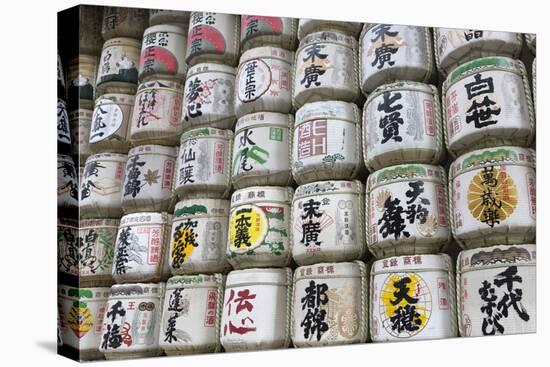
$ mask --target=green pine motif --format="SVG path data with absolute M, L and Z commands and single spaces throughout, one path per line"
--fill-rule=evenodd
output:
M 112 231 L 104 229 L 98 229 L 98 242 L 103 246 L 105 253 L 103 258 L 99 260 L 99 263 L 97 269 L 104 270 L 110 269 L 113 261 L 114 253 L 114 248 L 113 244 L 114 234 Z
M 284 246 L 282 241 L 278 241 L 274 242 L 265 242 L 269 247 L 271 253 L 278 256 L 282 255 L 282 251 L 284 251 Z
M 268 232 L 272 232 L 281 234 L 281 236 L 286 237 L 288 237 L 288 235 L 285 229 L 273 228 L 270 227 L 268 230 Z

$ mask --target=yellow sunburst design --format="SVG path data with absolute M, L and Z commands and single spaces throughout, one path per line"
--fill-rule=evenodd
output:
M 75 334 L 78 338 L 82 338 L 87 332 L 93 328 L 93 314 L 84 302 L 75 302 L 69 311 L 67 318 L 67 322 L 70 328 Z
M 267 233 L 269 225 L 267 218 L 264 212 L 261 208 L 254 205 L 245 205 L 239 207 L 231 213 L 229 225 L 229 245 L 230 251 L 237 253 L 243 253 L 253 249 L 261 245 Z
M 473 217 L 479 221 L 492 226 L 503 221 L 513 213 L 518 203 L 517 189 L 513 180 L 503 169 L 492 167 L 489 171 L 486 167 L 473 177 L 470 183 L 467 197 L 468 203 L 468 208 Z

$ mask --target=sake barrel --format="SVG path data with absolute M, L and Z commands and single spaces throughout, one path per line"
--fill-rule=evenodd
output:
M 535 240 L 536 228 L 536 188 L 535 155 L 534 149 L 504 146 L 495 148 L 477 150 L 459 157 L 449 168 L 449 187 L 452 232 L 454 237 L 461 246 L 468 249 L 499 244 L 531 243 Z
M 176 276 L 167 280 L 159 342 L 161 349 L 168 355 L 178 355 L 204 353 L 211 353 L 220 351 L 219 332 L 223 305 L 224 277 L 221 273 L 209 275 L 197 274 L 198 275 Z
M 127 214 L 121 218 L 115 246 L 112 270 L 112 276 L 116 283 L 125 283 L 138 281 L 153 282 L 160 280 L 169 233 L 169 228 L 171 219 L 169 215 L 165 213 L 159 213 L 145 212 L 139 213 Z
M 60 328 L 63 344 L 71 347 L 78 351 L 78 360 L 83 361 L 103 359 L 103 355 L 99 352 L 98 347 L 101 342 L 103 320 L 108 298 L 110 293 L 110 288 L 106 287 L 88 288 L 77 288 L 62 284 L 58 284 L 58 308 L 60 320 Z
M 79 278 L 80 286 L 88 287 L 91 286 L 110 286 L 113 282 L 111 271 L 113 262 L 114 252 L 118 228 L 120 223 L 120 219 L 88 219 L 79 221 L 79 233 L 80 247 L 79 251 L 80 255 L 79 260 Z
M 267 47 L 259 47 L 247 50 L 241 56 L 237 74 L 236 83 L 235 114 L 239 117 L 256 112 L 272 112 L 289 113 L 292 109 L 291 89 L 290 84 L 292 61 L 293 63 L 294 52 L 285 50 L 281 48 L 265 46 Z
M 521 61 L 503 57 L 491 57 L 473 60 L 453 70 L 442 86 L 445 135 L 447 148 L 450 153 L 456 156 L 475 149 L 506 145 L 529 146 L 533 140 L 535 131 L 535 120 L 534 113 L 526 70 Z
M 247 50 L 251 48 L 269 45 L 280 47 L 284 49 L 292 51 L 296 48 L 297 40 L 297 33 L 298 19 L 290 18 L 252 15 L 241 15 L 240 39 L 242 51 Z
M 162 24 L 149 27 L 145 31 L 143 35 L 139 68 L 139 78 L 141 82 L 158 78 L 172 78 L 176 80 L 183 81 L 187 68 L 185 61 L 185 49 L 187 38 L 187 29 L 178 24 Z
M 359 85 L 358 48 L 357 42 L 354 37 L 338 32 L 327 31 L 309 34 L 301 39 L 293 67 L 292 96 L 294 109 L 298 109 L 307 103 L 316 101 L 337 100 L 348 102 L 357 102 L 361 97 Z
M 76 279 L 79 275 L 80 242 L 79 237 L 79 223 L 74 217 L 69 218 L 57 217 L 57 270 L 62 276 L 67 275 L 69 280 Z
M 79 204 L 78 199 L 78 179 L 76 166 L 71 156 L 61 154 L 57 154 L 57 206 L 64 209 L 73 210 L 77 208 Z
M 163 9 L 149 9 L 149 23 L 151 26 L 161 24 L 173 23 L 181 25 L 188 25 L 189 22 L 190 12 L 186 11 L 171 10 Z
M 458 321 L 460 336 L 476 336 L 536 333 L 536 246 L 532 244 L 515 244 L 510 246 L 499 245 L 490 247 L 466 250 L 461 252 L 457 260 L 457 277 Z
M 369 249 L 378 259 L 389 256 L 412 255 L 436 253 L 451 241 L 451 232 L 448 221 L 447 183 L 445 170 L 439 166 L 419 164 L 409 164 L 389 167 L 372 173 L 367 180 L 366 214 L 367 220 L 367 244 Z
M 292 232 L 290 226 L 290 214 L 293 191 L 291 187 L 271 187 L 267 186 L 261 187 L 257 186 L 235 191 L 231 198 L 231 210 L 229 220 L 229 235 L 226 252 L 229 261 L 234 269 L 257 267 L 277 267 L 286 266 L 290 263 L 291 257 Z
M 391 257 L 373 262 L 370 276 L 371 286 L 370 300 L 371 304 L 370 315 L 370 330 L 372 341 L 377 342 L 419 340 L 448 338 L 457 336 L 457 315 L 454 270 L 451 258 L 445 254 L 421 255 Z
M 536 55 L 536 34 L 535 34 L 528 33 L 524 34 L 526 44 L 533 55 Z
M 71 138 L 72 143 L 71 146 L 71 154 L 76 157 L 78 157 L 78 162 L 74 162 L 80 166 L 83 166 L 88 157 L 93 153 L 92 148 L 89 143 L 89 136 L 90 136 L 93 114 L 92 110 L 86 109 L 78 109 L 68 113 Z
M 58 144 L 69 145 L 71 144 L 71 136 L 69 122 L 69 118 L 68 116 L 66 102 L 58 97 L 57 102 L 57 140 Z
M 536 102 L 536 56 L 533 60 L 532 65 L 532 79 L 533 99 L 533 104 L 535 115 L 535 124 L 536 122 L 536 109 L 537 111 Z M 533 148 L 535 148 L 536 144 L 536 140 L 534 137 L 533 142 Z
M 98 152 L 107 151 L 119 153 L 127 153 L 130 145 L 128 134 L 135 98 L 133 94 L 107 93 L 96 99 L 92 119 L 93 122 L 89 138 L 89 146 L 92 151 L 98 153 Z
M 292 257 L 298 265 L 308 265 L 328 261 L 350 261 L 364 258 L 367 251 L 365 240 L 364 186 L 359 180 L 353 181 L 321 181 L 303 185 L 297 188 L 293 199 L 292 218 L 291 222 L 293 235 Z
M 104 40 L 107 40 L 116 37 L 127 37 L 137 39 L 141 39 L 144 30 L 147 25 L 148 18 L 147 9 L 120 7 L 104 7 L 103 20 L 101 32 Z
M 225 256 L 225 250 L 227 241 L 230 206 L 229 200 L 215 199 L 188 199 L 177 203 L 174 212 L 171 230 L 169 254 L 170 271 L 175 275 L 184 274 L 225 272 L 231 268 Z
M 185 129 L 196 127 L 211 127 L 223 129 L 233 129 L 236 120 L 234 108 L 234 103 L 235 77 L 236 71 L 234 67 L 215 63 L 199 63 L 188 69 L 184 90 L 183 105 L 181 118 Z
M 100 54 L 103 41 L 101 33 L 103 9 L 101 6 L 89 5 L 79 5 L 79 21 L 78 25 L 79 33 L 79 54 L 94 55 L 98 55 Z
M 225 14 L 210 12 L 191 12 L 189 29 L 187 41 L 187 48 L 186 61 L 189 66 L 205 62 L 217 62 L 232 66 L 236 66 L 238 61 L 240 42 L 239 34 L 240 30 L 239 15 Z
M 294 121 L 293 115 L 269 112 L 260 112 L 243 116 L 237 121 L 233 146 L 231 179 L 233 186 L 237 189 L 253 186 L 265 185 L 270 186 L 286 186 L 290 184 L 292 179 L 290 167 L 290 155 L 292 144 L 292 136 L 289 132 Z
M 101 153 L 92 155 L 87 159 L 81 179 L 80 194 L 80 214 L 82 218 L 97 218 L 120 217 L 122 214 L 121 200 L 123 191 L 123 179 L 127 156 L 122 154 L 110 153 Z
M 114 93 L 127 93 L 131 94 L 135 93 L 138 80 L 138 66 L 140 55 L 140 42 L 134 39 L 121 37 L 110 39 L 104 43 L 98 67 L 96 85 L 98 95 L 109 92 Z
M 351 179 L 356 178 L 361 171 L 363 166 L 361 138 L 361 112 L 355 104 L 339 101 L 320 101 L 306 104 L 296 112 L 296 118 L 294 129 L 292 156 L 292 173 L 295 180 L 300 184 L 323 180 Z
M 130 139 L 135 145 L 150 144 L 175 145 L 179 143 L 179 139 L 182 132 L 183 126 L 180 119 L 182 109 L 183 87 L 178 81 L 162 80 L 150 81 L 140 84 L 135 98 L 135 102 L 132 117 L 130 131 Z
M 230 272 L 227 277 L 220 331 L 220 341 L 226 352 L 287 348 L 290 344 L 290 319 L 292 299 L 292 270 L 288 268 L 274 268 L 270 269 L 254 269 L 238 270 Z
M 71 109 L 83 108 L 86 109 L 93 109 L 98 61 L 97 56 L 81 54 L 69 63 L 68 74 L 68 103 Z
M 135 284 L 112 285 L 102 326 L 102 340 L 99 346 L 99 351 L 103 353 L 107 359 L 114 359 L 137 358 L 156 356 L 160 355 L 159 340 L 161 318 L 165 288 L 165 283 L 133 283 Z
M 227 198 L 231 190 L 230 177 L 232 146 L 233 133 L 229 130 L 203 127 L 187 131 L 181 135 L 181 144 L 178 159 L 178 167 L 175 177 L 175 191 L 180 199 L 191 197 L 195 198 L 202 197 Z
M 518 57 L 522 47 L 522 37 L 520 33 L 468 29 L 440 28 L 434 28 L 434 36 L 436 45 L 435 51 L 436 60 L 438 68 L 443 74 L 447 75 L 455 68 L 464 63 L 478 58 L 490 56 L 506 56 L 514 58 Z
M 361 86 L 364 94 L 370 93 L 380 85 L 402 80 L 421 82 L 427 83 L 432 79 L 435 71 L 431 33 L 429 28 L 413 26 L 389 24 L 365 24 L 360 39 Z
M 317 32 L 328 31 L 337 31 L 357 38 L 361 31 L 362 23 L 352 22 L 346 22 L 330 20 L 312 19 L 304 19 L 299 19 L 297 36 L 299 40 L 302 40 L 306 35 Z
M 66 90 L 65 81 L 66 77 L 64 71 L 62 61 L 58 51 L 57 58 L 57 94 L 58 98 L 66 98 Z
M 435 86 L 423 83 L 403 81 L 384 85 L 377 88 L 369 95 L 363 111 L 363 145 L 365 164 L 371 170 L 377 170 L 393 165 L 409 163 L 417 163 L 438 164 L 445 155 L 441 109 L 438 90 Z
M 326 346 L 359 343 L 363 343 L 367 340 L 368 332 L 368 302 L 367 293 L 368 289 L 367 270 L 365 264 L 359 260 L 352 262 L 330 263 L 319 263 L 315 265 L 297 267 L 294 273 L 294 286 L 291 333 L 294 347 Z
M 143 145 L 130 149 L 128 155 L 128 159 L 126 164 L 124 182 L 124 189 L 122 197 L 122 207 L 125 213 L 149 211 L 155 211 L 160 212 L 168 210 L 172 194 L 173 182 L 175 167 L 176 148 L 157 145 Z

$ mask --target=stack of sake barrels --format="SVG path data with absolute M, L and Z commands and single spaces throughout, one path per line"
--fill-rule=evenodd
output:
M 94 319 L 102 314 L 109 293 L 110 265 L 109 256 L 112 256 L 113 229 L 102 229 L 86 231 L 85 226 L 95 228 L 85 220 L 79 221 L 80 178 L 86 160 L 90 153 L 88 142 L 96 83 L 95 78 L 99 55 L 101 51 L 101 29 L 102 9 L 94 6 L 81 6 L 69 25 L 64 18 L 62 26 L 70 30 L 80 29 L 78 34 L 61 34 L 65 38 L 58 46 L 65 53 L 63 58 L 58 58 L 58 163 L 57 167 L 58 187 L 58 277 L 59 281 L 58 296 L 58 317 L 59 343 L 73 355 L 86 359 L 96 359 L 102 357 L 97 348 L 99 341 L 100 331 L 95 326 Z M 100 241 L 107 241 L 105 252 L 90 252 L 90 246 L 98 237 Z M 61 65 L 65 61 L 69 68 L 66 79 Z M 117 224 L 112 224 L 115 232 Z M 83 232 L 89 234 L 83 238 Z
M 291 226 L 292 232 L 292 256 L 298 266 L 295 270 L 291 327 L 292 340 L 295 347 L 334 345 L 366 342 L 368 335 L 368 301 L 367 296 L 368 272 L 365 262 L 368 252 L 365 244 L 364 189 L 365 168 L 363 163 L 361 137 L 361 105 L 363 98 L 360 92 L 358 38 L 362 27 L 361 23 L 305 19 L 300 19 L 298 30 L 299 45 L 296 52 L 292 83 L 293 104 L 296 110 L 295 122 L 293 127 L 292 174 L 298 186 L 293 200 Z
M 535 194 L 534 111 L 526 69 L 518 59 L 522 44 L 521 34 L 408 26 L 183 11 L 82 7 L 80 56 L 69 67 L 70 85 L 66 94 L 62 66 L 58 59 L 58 137 L 59 273 L 59 320 L 62 342 L 79 351 L 80 360 L 127 358 L 330 345 L 532 332 L 535 324 Z M 526 37 L 526 43 L 534 54 L 534 37 Z M 79 209 L 80 222 L 68 218 Z M 464 250 L 456 257 L 456 245 Z
M 435 30 L 436 57 L 439 70 L 446 78 L 442 85 L 442 106 L 446 147 L 452 159 L 449 168 L 449 219 L 454 238 L 463 250 L 458 256 L 456 285 L 457 289 L 458 327 L 461 336 L 503 335 L 536 332 L 535 296 L 536 288 L 535 276 L 536 254 L 535 242 L 536 224 L 536 185 L 534 144 L 535 116 L 526 66 L 518 58 L 522 49 L 522 35 L 515 33 L 440 28 Z M 534 52 L 534 43 L 526 36 L 529 48 Z

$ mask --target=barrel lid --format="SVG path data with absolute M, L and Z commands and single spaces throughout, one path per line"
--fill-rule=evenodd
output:
M 209 275 L 203 274 L 197 274 L 195 275 L 184 275 L 174 276 L 168 279 L 166 285 L 167 290 L 179 288 L 183 287 L 188 288 L 220 287 L 223 283 L 223 274 L 213 274 Z
M 424 164 L 402 164 L 381 169 L 372 173 L 367 180 L 367 192 L 371 192 L 375 188 L 379 186 L 386 185 L 397 182 L 415 179 L 422 179 L 426 181 L 434 181 L 442 184 L 446 184 L 446 173 L 443 167 L 439 166 Z
M 272 58 L 282 60 L 292 65 L 294 57 L 294 52 L 286 50 L 282 48 L 270 46 L 263 46 L 250 49 L 242 53 L 239 63 L 242 64 L 250 60 L 262 58 Z
M 89 228 L 110 227 L 114 227 L 118 228 L 120 221 L 119 219 L 105 218 L 101 218 L 103 219 L 81 219 L 79 222 L 79 229 L 84 230 Z
M 218 63 L 198 63 L 188 69 L 187 78 L 188 79 L 193 76 L 203 73 L 212 72 L 217 72 L 230 74 L 234 76 L 236 75 L 236 68 L 231 66 Z
M 204 138 L 217 138 L 226 140 L 230 140 L 233 136 L 233 132 L 230 130 L 226 130 L 209 127 L 203 127 L 201 128 L 197 128 L 189 130 L 185 132 L 181 135 L 180 142 L 182 144 L 191 139 Z
M 187 37 L 187 31 L 182 25 L 171 23 L 173 24 L 164 24 L 154 25 L 147 28 L 145 30 L 143 34 L 144 36 L 151 33 L 164 32 L 179 34 L 185 36 L 183 37 Z
M 70 122 L 71 120 L 84 119 L 89 119 L 91 120 L 93 115 L 93 111 L 88 109 L 81 109 L 83 108 L 75 110 L 69 112 L 68 115 Z
M 81 288 L 60 284 L 58 286 L 58 295 L 75 301 L 98 301 L 107 300 L 110 294 L 110 288 L 108 287 Z
M 288 286 L 290 285 L 292 270 L 289 268 L 251 268 L 253 269 L 237 270 L 232 271 L 227 275 L 226 288 L 251 285 L 273 285 Z
M 141 83 L 138 87 L 137 94 L 147 89 L 169 89 L 173 91 L 178 93 L 183 94 L 183 85 L 181 82 L 174 80 L 156 79 Z
M 460 156 L 450 164 L 449 174 L 451 180 L 459 175 L 468 171 L 496 165 L 521 165 L 535 168 L 536 164 L 536 160 L 535 151 L 529 148 L 516 147 L 510 146 L 497 147 L 475 150 Z
M 236 190 L 231 197 L 231 207 L 252 203 L 257 203 L 263 201 L 267 201 L 280 202 L 290 204 L 291 202 L 294 190 L 289 187 L 261 186 L 252 187 Z
M 460 65 L 450 72 L 450 73 L 444 82 L 442 89 L 445 91 L 452 85 L 461 80 L 475 73 L 492 70 L 503 70 L 519 74 L 525 71 L 525 67 L 521 61 L 507 57 L 501 56 L 495 56 L 491 57 L 484 57 L 473 60 Z
M 294 282 L 296 283 L 298 280 L 322 277 L 324 278 L 339 277 L 346 277 L 355 278 L 360 277 L 366 274 L 366 267 L 364 263 L 360 261 L 355 261 L 353 262 L 323 263 L 319 263 L 311 265 L 297 267 L 294 273 Z
M 164 146 L 160 145 L 141 145 L 133 148 L 129 150 L 128 155 L 129 158 L 135 155 L 144 155 L 149 154 L 166 155 L 175 158 L 177 151 L 175 147 Z
M 357 40 L 353 37 L 344 33 L 337 31 L 322 31 L 311 33 L 303 37 L 300 41 L 297 53 L 299 53 L 303 48 L 315 43 L 325 43 L 323 42 L 336 43 L 348 47 L 352 48 L 357 49 L 358 45 Z
M 124 215 L 120 220 L 120 227 L 124 226 L 143 225 L 160 225 L 167 224 L 172 217 L 166 213 L 142 212 Z
M 131 38 L 125 37 L 115 37 L 117 38 L 112 38 L 106 41 L 103 46 L 103 49 L 110 47 L 117 46 L 127 46 L 137 48 L 138 50 L 141 49 L 141 42 L 142 41 Z
M 245 115 L 238 119 L 236 123 L 235 130 L 236 136 L 241 130 L 263 125 L 278 126 L 288 128 L 292 125 L 293 121 L 293 115 L 274 112 L 258 112 Z
M 97 153 L 99 154 L 94 154 L 89 156 L 86 160 L 86 165 L 90 162 L 97 161 L 110 161 L 121 162 L 125 163 L 127 160 L 127 155 L 125 154 L 113 153 Z
M 536 265 L 536 244 L 515 244 L 513 245 L 499 245 L 461 251 L 457 261 L 457 268 L 459 272 L 464 272 L 489 268 L 501 267 L 505 267 L 511 264 Z
M 135 95 L 131 94 L 117 93 L 106 93 L 96 98 L 95 103 L 96 108 L 99 106 L 112 103 L 134 105 L 135 99 Z
M 337 30 L 346 32 L 356 36 L 360 33 L 362 27 L 362 23 L 358 22 L 347 22 L 330 20 L 310 19 L 301 18 L 299 19 L 297 35 L 300 40 L 305 36 L 311 33 L 324 30 Z
M 434 85 L 419 82 L 407 81 L 400 81 L 392 83 L 386 84 L 377 87 L 371 94 L 369 94 L 365 105 L 368 105 L 373 99 L 386 92 L 403 91 L 418 92 L 430 94 L 434 95 L 438 95 L 437 89 Z
M 428 271 L 441 270 L 451 272 L 453 271 L 451 258 L 446 254 L 435 254 L 429 255 L 423 254 L 425 255 L 411 255 L 391 257 L 375 261 L 372 266 L 372 270 L 371 275 L 375 275 L 381 273 L 389 273 L 415 271 Z
M 301 107 L 296 113 L 296 125 L 307 121 L 319 119 L 340 119 L 355 123 L 359 123 L 361 118 L 361 114 L 356 104 L 348 102 L 338 101 L 332 100 L 334 101 L 320 101 L 308 103 Z
M 207 215 L 208 216 L 216 215 L 219 216 L 228 216 L 230 208 L 230 200 L 207 198 L 200 198 L 198 199 L 189 199 L 180 201 L 175 205 L 174 214 L 174 219 L 182 217 L 194 217 Z
M 358 180 L 349 181 L 339 180 L 332 180 L 328 181 L 319 181 L 306 184 L 299 186 L 298 187 L 295 192 L 294 199 L 295 200 L 310 196 L 337 194 L 345 194 L 345 193 L 362 195 L 364 192 L 364 185 Z
M 162 283 L 142 283 L 120 284 L 116 284 L 111 287 L 111 291 L 110 298 L 116 298 L 127 297 L 129 296 L 133 298 L 149 298 L 154 297 L 159 298 L 161 297 L 165 287 L 165 283 L 161 282 Z

